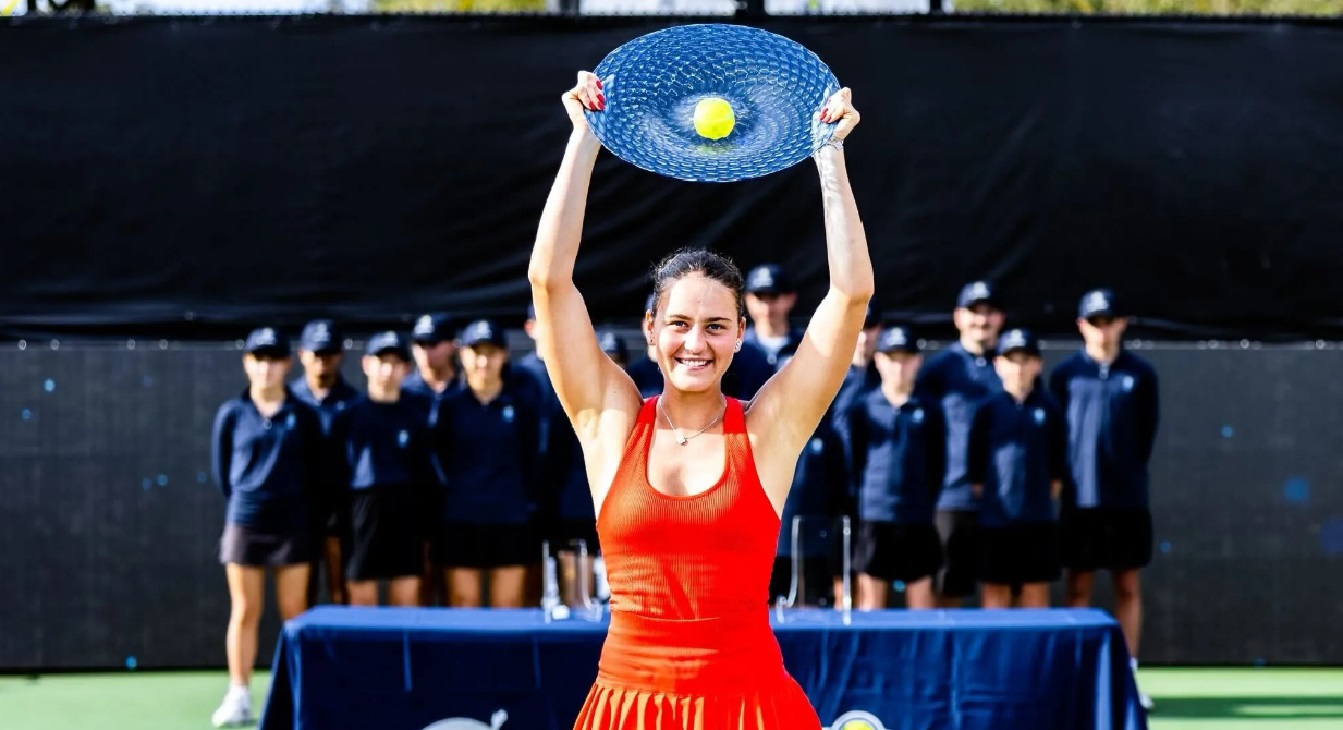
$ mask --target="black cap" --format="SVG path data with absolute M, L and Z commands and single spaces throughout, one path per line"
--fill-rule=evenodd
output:
M 912 354 L 919 354 L 920 348 L 917 340 L 910 328 L 903 326 L 893 326 L 884 330 L 878 339 L 876 351 L 884 353 L 902 352 Z
M 320 319 L 308 322 L 303 329 L 300 338 L 300 349 L 319 354 L 327 354 L 340 353 L 343 349 L 343 338 L 331 320 Z
M 435 344 L 439 342 L 454 340 L 455 334 L 451 320 L 446 314 L 425 314 L 418 318 L 413 328 L 412 335 L 413 342 L 425 344 Z
M 609 355 L 613 355 L 623 359 L 628 359 L 629 355 L 627 345 L 613 330 L 603 330 L 598 333 L 599 344 L 603 352 Z
M 996 350 L 998 355 L 1005 356 L 1015 352 L 1024 352 L 1029 355 L 1040 356 L 1041 352 L 1038 341 L 1034 335 L 1028 330 L 1020 328 L 1016 328 L 1005 331 L 1000 337 Z
M 384 331 L 371 336 L 366 344 L 365 354 L 371 356 L 379 356 L 387 354 L 393 354 L 406 361 L 410 360 L 409 346 L 405 339 L 398 333 L 394 331 Z
M 957 308 L 969 309 L 981 303 L 998 308 L 998 302 L 992 286 L 987 281 L 977 281 L 966 284 L 961 290 L 957 299 Z
M 264 327 L 253 330 L 245 340 L 244 351 L 249 354 L 284 357 L 290 356 L 291 352 L 288 340 L 282 336 L 278 329 L 270 327 Z
M 472 347 L 484 343 L 493 344 L 502 347 L 507 347 L 507 341 L 503 331 L 496 322 L 488 319 L 482 319 L 471 322 L 463 329 L 459 338 L 460 345 L 464 347 Z
M 1114 298 L 1113 292 L 1107 289 L 1097 289 L 1084 294 L 1079 303 L 1078 316 L 1083 319 L 1089 319 L 1095 317 L 1117 317 L 1122 316 Z
M 746 278 L 745 292 L 752 294 L 785 294 L 794 292 L 793 286 L 782 267 L 776 264 L 765 264 L 751 269 Z

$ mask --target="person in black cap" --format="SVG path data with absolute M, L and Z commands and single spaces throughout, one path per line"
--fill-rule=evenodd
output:
M 1036 387 L 1043 364 L 1038 342 L 1028 330 L 1010 329 L 1000 337 L 994 364 L 1004 387 L 977 408 L 969 434 L 966 469 L 973 492 L 980 498 L 979 531 L 981 596 L 983 608 L 1009 608 L 1013 602 L 1013 588 L 1020 585 L 1020 603 L 1023 607 L 1048 608 L 1050 584 L 1062 574 L 1058 550 L 1057 503 L 1067 471 L 1067 433 L 1063 415 L 1046 389 Z
M 1111 291 L 1102 289 L 1085 293 L 1079 304 L 1077 324 L 1085 347 L 1064 360 L 1050 373 L 1050 390 L 1068 418 L 1070 452 L 1070 478 L 1065 484 L 1061 509 L 1062 558 L 1066 573 L 1066 603 L 1071 607 L 1089 607 L 1095 571 L 1109 570 L 1115 598 L 1115 614 L 1124 631 L 1132 661 L 1136 670 L 1142 615 L 1139 571 L 1150 563 L 1152 555 L 1152 520 L 1149 505 L 1149 465 L 1159 425 L 1159 383 L 1157 373 L 1147 361 L 1121 346 L 1128 321 Z M 1150 708 L 1152 702 L 1143 694 L 1143 703 Z
M 921 349 L 912 331 L 902 325 L 885 329 L 875 347 L 873 362 L 880 375 L 880 387 L 861 393 L 837 419 L 848 454 L 851 502 L 848 513 L 857 519 L 853 569 L 858 573 L 856 607 L 861 610 L 886 609 L 890 585 L 896 581 L 903 582 L 907 608 L 928 610 L 936 606 L 931 579 L 942 564 L 942 548 L 934 522 L 934 510 L 944 473 L 946 440 L 945 425 L 938 403 L 914 393 L 914 384 L 921 361 Z
M 412 331 L 412 350 L 416 370 L 404 379 L 403 389 L 418 396 L 424 396 L 435 402 L 449 393 L 463 387 L 456 357 L 456 335 L 451 318 L 444 314 L 426 314 L 417 319 Z
M 307 322 L 300 336 L 299 359 L 304 371 L 303 376 L 292 380 L 289 386 L 296 397 L 314 409 L 321 419 L 324 433 L 329 439 L 332 419 L 361 394 L 340 375 L 344 347 L 343 338 L 331 320 L 320 319 Z M 344 563 L 341 554 L 341 539 L 343 526 L 340 519 L 349 507 L 340 501 L 347 492 L 341 485 L 324 485 L 320 493 L 329 500 L 321 506 L 316 534 L 323 537 L 310 581 L 310 602 L 314 602 L 317 591 L 319 563 L 325 562 L 327 590 L 332 604 L 348 603 L 344 578 Z
M 433 459 L 433 444 L 429 427 L 418 404 L 403 396 L 402 385 L 410 370 L 410 351 L 404 339 L 393 330 L 376 334 L 368 340 L 362 364 L 367 380 L 367 394 L 349 405 L 333 422 L 333 440 L 338 444 L 342 479 L 350 495 L 345 566 L 351 605 L 378 606 L 380 582 L 386 582 L 389 604 L 408 607 L 419 605 L 428 525 L 427 515 L 439 480 Z
M 517 609 L 525 604 L 527 570 L 541 561 L 541 543 L 536 524 L 539 497 L 538 458 L 540 451 L 540 407 L 533 399 L 535 390 L 521 379 L 505 377 L 509 353 L 504 331 L 492 320 L 476 320 L 462 330 L 458 348 L 466 387 L 443 397 L 435 427 L 437 451 L 445 477 L 441 513 L 434 533 L 433 559 L 445 571 L 451 607 L 483 607 L 481 581 L 488 577 L 488 606 Z
M 226 644 L 231 687 L 212 719 L 216 726 L 250 723 L 254 718 L 249 688 L 257 650 L 257 633 L 265 602 L 264 580 L 268 569 L 273 572 L 279 610 L 284 621 L 295 617 L 307 609 L 310 568 L 315 542 L 312 532 L 320 498 L 317 490 L 330 482 L 322 427 L 318 414 L 297 399 L 284 382 L 291 363 L 290 346 L 277 329 L 268 327 L 252 331 L 245 340 L 243 363 L 249 385 L 241 395 L 225 402 L 217 410 L 212 433 L 212 473 L 227 502 L 227 515 L 220 543 L 220 560 L 225 566 L 232 606 Z
M 414 324 L 411 335 L 415 371 L 405 378 L 402 387 L 404 393 L 421 406 L 426 420 L 430 422 L 437 416 L 438 403 L 444 397 L 464 387 L 457 359 L 456 329 L 452 318 L 443 313 L 428 313 L 419 317 Z M 422 603 L 427 606 L 434 605 L 441 596 L 441 603 L 446 603 L 447 593 L 439 571 L 426 561 L 421 581 Z
M 753 344 L 763 352 L 772 369 L 776 371 L 793 356 L 803 336 L 802 330 L 791 325 L 789 318 L 796 301 L 796 291 L 783 268 L 777 264 L 764 264 L 751 269 L 746 276 L 744 301 L 752 322 L 745 334 L 745 341 Z
M 947 428 L 946 473 L 935 517 L 943 549 L 943 565 L 933 583 L 941 608 L 958 608 L 975 593 L 979 550 L 976 540 L 977 500 L 972 493 L 966 472 L 966 453 L 969 430 L 978 403 L 1002 388 L 992 361 L 994 347 L 1005 316 L 989 283 L 977 281 L 965 285 L 958 296 L 953 321 L 959 333 L 959 340 L 926 360 L 915 386 L 916 390 L 941 403 Z

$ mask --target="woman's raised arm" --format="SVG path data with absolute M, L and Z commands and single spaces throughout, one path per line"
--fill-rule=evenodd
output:
M 846 88 L 832 96 L 820 120 L 837 123 L 831 142 L 816 153 L 824 215 L 830 286 L 809 324 L 795 354 L 759 392 L 752 403 L 749 424 L 763 458 L 757 460 L 765 486 L 776 505 L 781 505 L 790 485 L 794 462 L 830 407 L 848 369 L 875 285 L 865 232 L 848 179 L 842 143 L 860 119 L 852 104 L 850 90 Z
M 599 79 L 589 72 L 579 72 L 577 85 L 561 97 L 574 127 L 541 218 L 528 272 L 539 332 L 538 347 L 557 394 L 580 439 L 591 439 L 595 434 L 599 414 L 612 408 L 638 413 L 640 395 L 627 374 L 602 351 L 583 298 L 573 280 L 574 267 L 582 233 L 590 179 L 601 146 L 586 124 L 585 110 L 601 111 L 606 106 Z

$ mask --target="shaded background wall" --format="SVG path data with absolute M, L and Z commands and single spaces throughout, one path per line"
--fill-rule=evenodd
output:
M 210 426 L 217 404 L 245 387 L 235 344 L 138 343 L 133 351 L 123 345 L 5 348 L 0 351 L 0 464 L 0 571 L 9 586 L 0 596 L 0 668 L 120 667 L 132 656 L 138 666 L 221 666 L 228 605 L 226 584 L 216 558 L 224 500 L 207 479 Z M 1333 579 L 1343 558 L 1343 451 L 1336 445 L 1343 426 L 1343 384 L 1335 375 L 1343 365 L 1340 347 L 1243 349 L 1233 342 L 1208 350 L 1206 344 L 1154 345 L 1136 351 L 1152 360 L 1162 376 L 1163 423 L 1155 455 L 1152 493 L 1157 547 L 1153 565 L 1145 574 L 1147 614 L 1142 657 L 1146 663 L 1343 663 L 1343 584 Z M 272 607 L 262 634 L 261 662 L 267 662 L 279 626 Z M 1046 361 L 1056 363 L 1074 345 L 1055 340 Z M 363 385 L 354 351 L 345 364 L 352 383 Z M 524 336 L 513 333 L 519 353 L 529 347 Z
M 526 260 L 570 127 L 557 97 L 611 50 L 637 36 L 690 18 L 379 17 L 54 19 L 0 21 L 0 196 L 11 213 L 0 225 L 7 257 L 0 269 L 0 332 L 18 336 L 86 332 L 232 340 L 263 316 L 294 326 L 318 314 L 379 328 L 431 309 L 518 317 L 527 304 Z M 852 88 L 864 121 L 847 146 L 848 166 L 872 246 L 880 293 L 888 310 L 945 325 L 948 303 L 967 279 L 994 277 L 1021 324 L 1069 333 L 1078 295 L 1102 282 L 1118 290 L 1149 327 L 1175 338 L 1343 338 L 1343 261 L 1336 253 L 1343 231 L 1343 95 L 1343 23 L 997 18 L 770 18 L 760 24 L 812 48 Z M 686 184 L 641 171 L 606 154 L 597 165 L 577 276 L 598 319 L 621 320 L 643 304 L 648 267 L 678 245 L 713 246 L 748 266 L 777 256 L 794 271 L 808 309 L 824 289 L 823 224 L 814 164 L 733 185 Z

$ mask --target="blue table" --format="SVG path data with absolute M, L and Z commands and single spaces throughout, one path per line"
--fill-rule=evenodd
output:
M 870 727 L 888 730 L 1069 730 L 1146 728 L 1119 625 L 1109 616 L 1098 610 L 929 611 L 854 612 L 849 625 L 831 610 L 796 610 L 774 624 L 786 665 L 832 730 L 866 730 L 870 725 L 836 722 L 846 713 L 865 710 L 877 719 Z M 540 610 L 465 610 L 319 607 L 285 624 L 274 660 L 272 688 L 261 718 L 261 730 L 423 730 L 444 719 L 434 730 L 570 730 L 594 677 L 607 624 L 576 621 L 546 623 Z

